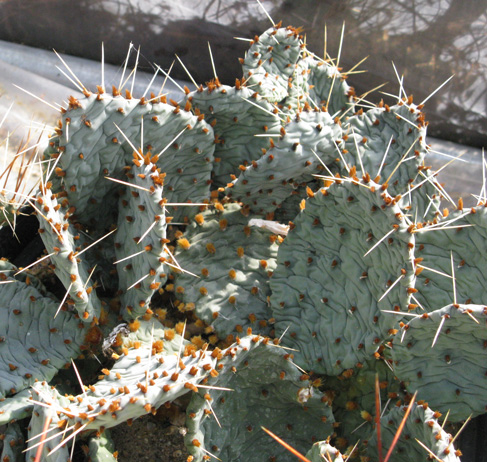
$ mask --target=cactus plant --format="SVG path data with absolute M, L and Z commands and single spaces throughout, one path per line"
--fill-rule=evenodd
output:
M 451 420 L 485 412 L 481 361 L 475 362 L 475 399 L 470 399 L 456 367 L 444 367 L 446 355 L 454 363 L 483 355 L 485 327 L 481 305 L 486 277 L 483 262 L 486 221 L 484 204 L 440 218 L 439 200 L 444 191 L 426 165 L 428 154 L 424 114 L 408 97 L 364 111 L 335 62 L 320 59 L 307 50 L 299 29 L 275 25 L 252 41 L 233 88 L 214 80 L 192 92 L 185 88 L 182 102 L 168 101 L 161 95 L 138 99 L 116 87 L 109 95 L 102 87 L 69 100 L 45 155 L 41 185 L 29 201 L 38 219 L 49 271 L 58 278 L 46 290 L 47 277 L 38 268 L 40 279 L 1 260 L 1 313 L 0 422 L 7 424 L 11 442 L 19 440 L 15 419 L 29 427 L 27 459 L 67 461 L 78 437 L 87 442 L 92 459 L 114 460 L 114 450 L 104 430 L 142 416 L 181 396 L 192 396 L 187 409 L 187 445 L 193 461 L 217 456 L 227 460 L 290 459 L 284 449 L 270 445 L 260 425 L 275 431 L 304 453 L 317 441 L 307 456 L 312 460 L 343 460 L 342 454 L 360 438 L 369 442 L 356 449 L 364 461 L 380 458 L 378 428 L 384 429 L 382 443 L 387 448 L 414 391 L 419 399 L 405 425 L 405 436 L 390 460 L 413 460 L 428 456 L 457 461 L 452 443 L 438 423 L 436 410 L 452 409 Z M 380 419 L 376 413 L 378 396 L 396 405 Z M 420 372 L 418 354 L 428 354 L 431 364 Z M 436 377 L 454 382 L 438 395 Z M 77 358 L 80 369 L 59 372 Z M 20 459 L 13 444 L 3 455 Z M 457 349 L 457 335 L 472 341 Z M 422 338 L 436 345 L 424 351 Z M 448 324 L 449 333 L 435 335 Z M 436 411 L 420 403 L 426 398 Z M 375 390 L 377 372 L 381 391 Z

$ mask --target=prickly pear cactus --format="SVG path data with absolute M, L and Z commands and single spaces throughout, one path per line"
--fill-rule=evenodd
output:
M 361 110 L 356 114 L 348 118 L 346 133 L 338 145 L 344 160 L 350 167 L 354 165 L 359 174 L 369 173 L 376 181 L 386 186 L 391 196 L 403 196 L 397 200 L 414 221 L 432 218 L 437 211 L 441 189 L 424 164 L 427 152 L 426 139 L 426 125 L 421 108 L 413 104 L 411 98 L 390 107 L 385 105 L 371 109 L 366 112 Z
M 318 108 L 326 110 L 331 116 L 333 120 L 337 117 L 341 118 L 347 114 L 351 115 L 354 111 L 352 97 L 355 91 L 347 84 L 346 77 L 340 73 L 336 66 L 305 51 L 296 66 L 288 96 L 284 102 L 284 110 L 291 111 L 295 111 L 304 106 L 309 105 L 313 108 Z
M 61 435 L 63 430 L 72 432 L 66 442 L 80 430 L 95 430 L 106 429 L 155 411 L 163 404 L 191 391 L 197 390 L 197 386 L 208 374 L 215 374 L 216 356 L 210 352 L 199 351 L 171 329 L 163 330 L 167 334 L 162 338 L 156 335 L 162 331 L 158 321 L 152 320 L 151 338 L 147 340 L 148 325 L 144 326 L 140 340 L 131 342 L 130 347 L 123 347 L 120 355 L 115 354 L 116 361 L 111 369 L 102 369 L 98 382 L 85 386 L 82 393 L 76 397 L 64 397 L 44 383 L 35 386 L 35 391 L 41 404 L 35 406 L 33 411 L 41 409 L 44 419 L 50 411 L 58 417 L 51 422 L 50 431 L 56 430 L 53 435 Z M 31 422 L 32 434 L 37 435 L 47 430 L 39 428 L 39 423 L 43 419 L 34 412 Z
M 39 232 L 46 248 L 51 255 L 51 260 L 55 266 L 56 273 L 66 289 L 68 295 L 67 304 L 74 307 L 83 321 L 88 322 L 100 317 L 101 303 L 93 289 L 93 282 L 89 286 L 90 278 L 90 271 L 85 261 L 80 258 L 82 250 L 80 243 L 80 232 L 68 221 L 72 210 L 64 208 L 57 200 L 57 196 L 51 189 L 51 185 L 47 184 L 38 194 L 36 210 L 40 223 Z
M 143 104 L 137 99 L 123 97 L 114 89 L 113 96 L 102 91 L 97 94 L 86 93 L 84 99 L 71 98 L 67 109 L 63 114 L 57 133 L 58 137 L 52 139 L 49 155 L 51 159 L 56 159 L 53 180 L 56 189 L 65 190 L 66 199 L 75 209 L 77 220 L 87 223 L 93 218 L 98 217 L 101 207 L 104 213 L 99 216 L 105 220 L 112 218 L 117 196 L 112 193 L 116 190 L 116 184 L 105 179 L 106 176 L 119 177 L 122 169 L 125 165 L 123 144 L 129 144 L 117 128 L 118 126 L 129 139 L 140 129 L 141 119 L 152 105 Z
M 292 455 L 260 429 L 264 426 L 304 453 L 317 441 L 309 453 L 310 460 L 341 460 L 352 457 L 352 447 L 360 438 L 365 444 L 353 450 L 365 461 L 380 459 L 374 417 L 378 403 L 385 407 L 381 421 L 383 450 L 388 449 L 410 399 L 406 391 L 416 391 L 441 411 L 451 408 L 451 419 L 461 419 L 485 411 L 482 363 L 485 335 L 485 216 L 484 204 L 440 218 L 439 196 L 448 197 L 427 166 L 426 125 L 422 109 L 409 98 L 398 99 L 397 103 L 354 112 L 360 102 L 336 62 L 309 53 L 298 29 L 276 25 L 253 40 L 242 62 L 244 72 L 231 88 L 215 79 L 191 93 L 186 87 L 180 103 L 159 95 L 137 99 L 121 88 L 70 98 L 42 162 L 43 172 L 39 190 L 27 199 L 38 219 L 46 254 L 30 268 L 41 280 L 0 260 L 0 424 L 9 424 L 2 459 L 20 459 L 19 428 L 28 427 L 27 460 L 67 461 L 73 457 L 75 439 L 85 441 L 92 460 L 117 459 L 105 430 L 152 412 L 186 394 L 189 462 L 216 457 L 226 461 L 291 460 Z M 437 423 L 440 414 L 416 403 L 391 460 L 420 460 L 429 456 L 446 461 L 458 460 L 451 440 Z
M 121 196 L 117 232 L 115 238 L 115 249 L 118 265 L 119 286 L 122 293 L 121 297 L 124 316 L 129 319 L 141 316 L 146 313 L 153 294 L 167 280 L 165 261 L 169 256 L 165 249 L 167 244 L 166 233 L 165 199 L 163 191 L 165 175 L 160 172 L 156 165 L 158 158 L 136 153 L 133 160 L 133 165 L 126 168 L 127 181 L 133 187 Z
M 213 158 L 213 133 L 211 127 L 201 118 L 192 114 L 190 107 L 182 108 L 176 103 L 167 105 L 164 96 L 151 102 L 132 98 L 129 93 L 125 99 L 115 88 L 113 96 L 106 93 L 88 94 L 83 100 L 70 99 L 69 107 L 63 115 L 58 132 L 59 137 L 53 140 L 48 154 L 51 159 L 56 159 L 56 167 L 50 170 L 58 177 L 54 182 L 56 190 L 64 190 L 65 199 L 73 209 L 77 221 L 101 228 L 112 223 L 117 200 L 117 183 L 106 177 L 121 181 L 124 167 L 131 162 L 133 152 L 138 150 L 142 143 L 144 152 L 149 145 L 153 155 L 160 155 L 159 165 L 167 175 L 165 196 L 169 203 L 198 202 L 207 197 L 210 184 L 210 175 Z M 170 214 L 176 220 L 182 220 L 189 210 L 174 205 Z M 186 136 L 179 138 L 184 131 Z
M 38 382 L 33 389 L 33 399 L 36 401 L 29 424 L 28 431 L 28 438 L 29 442 L 27 446 L 26 459 L 30 460 L 40 454 L 40 460 L 53 460 L 57 462 L 64 462 L 70 458 L 70 452 L 67 444 L 63 442 L 64 430 L 76 431 L 79 435 L 79 427 L 73 427 L 69 428 L 67 424 L 67 417 L 74 416 L 65 409 L 63 410 L 67 413 L 56 412 L 69 407 L 70 403 L 70 399 L 59 394 L 55 387 L 51 387 L 45 382 Z M 47 429 L 51 432 L 45 433 Z

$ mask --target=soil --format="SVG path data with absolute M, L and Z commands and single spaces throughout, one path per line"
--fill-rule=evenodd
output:
M 111 434 L 118 457 L 118 462 L 186 462 L 189 454 L 184 446 L 184 436 L 186 429 L 184 425 L 186 416 L 184 411 L 190 398 L 185 395 L 172 403 L 167 403 L 158 409 L 155 415 L 149 414 L 133 421 L 131 425 L 124 423 L 111 429 Z
M 147 415 L 134 421 L 131 427 L 125 424 L 114 427 L 111 432 L 115 447 L 118 452 L 118 462 L 186 462 L 188 455 L 183 439 L 184 427 L 162 423 L 158 418 L 151 415 Z

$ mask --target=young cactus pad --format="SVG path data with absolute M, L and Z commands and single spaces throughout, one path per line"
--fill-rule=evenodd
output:
M 288 95 L 289 79 L 293 76 L 295 65 L 299 58 L 302 44 L 298 29 L 291 27 L 283 28 L 277 25 L 265 32 L 259 37 L 255 37 L 246 53 L 245 58 L 241 60 L 242 67 L 247 86 L 254 89 L 263 97 L 274 104 L 281 101 Z
M 158 160 L 158 156 L 151 157 L 150 153 L 143 156 L 139 153 L 134 153 L 133 165 L 126 168 L 127 181 L 132 187 L 122 192 L 120 200 L 120 210 L 117 230 L 115 238 L 115 246 L 118 265 L 119 287 L 122 292 L 121 298 L 124 317 L 129 319 L 144 315 L 148 309 L 151 298 L 155 291 L 163 285 L 167 278 L 165 262 L 168 255 L 166 251 L 166 227 L 165 206 L 166 200 L 163 193 L 163 187 L 165 175 L 160 172 L 155 164 Z
M 432 218 L 437 211 L 441 189 L 424 164 L 428 152 L 426 142 L 426 126 L 424 115 L 418 107 L 409 99 L 390 106 L 385 105 L 371 109 L 366 112 L 360 111 L 347 119 L 344 129 L 346 133 L 339 145 L 345 159 L 349 166 L 355 165 L 357 172 L 361 175 L 367 172 L 378 182 L 385 184 L 391 196 L 403 195 L 398 204 L 415 220 Z
M 217 82 L 209 82 L 205 88 L 201 87 L 187 96 L 187 101 L 192 105 L 194 113 L 204 113 L 206 122 L 212 126 L 215 134 L 215 145 L 214 162 L 212 176 L 212 189 L 226 186 L 238 170 L 240 165 L 245 166 L 261 157 L 263 151 L 269 148 L 270 140 L 267 136 L 254 136 L 270 133 L 276 133 L 277 139 L 282 122 L 276 108 L 257 93 L 237 82 L 235 87 L 224 86 Z
M 337 154 L 334 140 L 339 138 L 342 134 L 340 126 L 333 121 L 327 112 L 312 109 L 308 106 L 296 114 L 295 118 L 281 128 L 279 140 L 268 149 L 260 159 L 241 169 L 241 173 L 235 181 L 228 185 L 227 194 L 234 200 L 243 202 L 251 212 L 262 214 L 271 214 L 294 192 L 299 185 L 314 180 L 313 174 L 321 174 L 324 168 L 322 164 L 329 164 L 335 161 Z

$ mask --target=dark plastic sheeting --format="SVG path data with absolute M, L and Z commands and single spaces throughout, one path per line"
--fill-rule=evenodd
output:
M 383 90 L 397 94 L 397 80 L 391 62 L 395 63 L 399 73 L 404 75 L 405 88 L 419 103 L 453 74 L 454 79 L 429 101 L 426 109 L 430 124 L 429 135 L 479 147 L 487 145 L 487 93 L 486 89 L 487 45 L 486 25 L 487 19 L 487 0 L 261 0 L 273 20 L 303 28 L 309 48 L 318 54 L 323 55 L 323 31 L 326 23 L 328 34 L 327 50 L 333 58 L 337 55 L 342 23 L 346 24 L 341 64 L 346 71 L 367 55 L 371 56 L 362 67 L 369 73 L 350 76 L 350 82 L 360 94 L 384 82 L 390 82 Z M 0 39 L 61 51 L 78 56 L 100 60 L 101 41 L 105 42 L 106 61 L 118 64 L 122 62 L 130 42 L 141 46 L 142 64 L 149 70 L 155 61 L 167 70 L 177 53 L 198 82 L 205 82 L 213 76 L 206 41 L 211 42 L 219 78 L 230 85 L 240 73 L 237 57 L 242 56 L 247 44 L 232 37 L 251 38 L 265 29 L 271 24 L 255 0 L 77 0 L 3 0 L 0 4 Z M 174 77 L 188 79 L 180 65 L 175 65 Z M 376 101 L 383 96 L 377 93 L 369 99 Z

